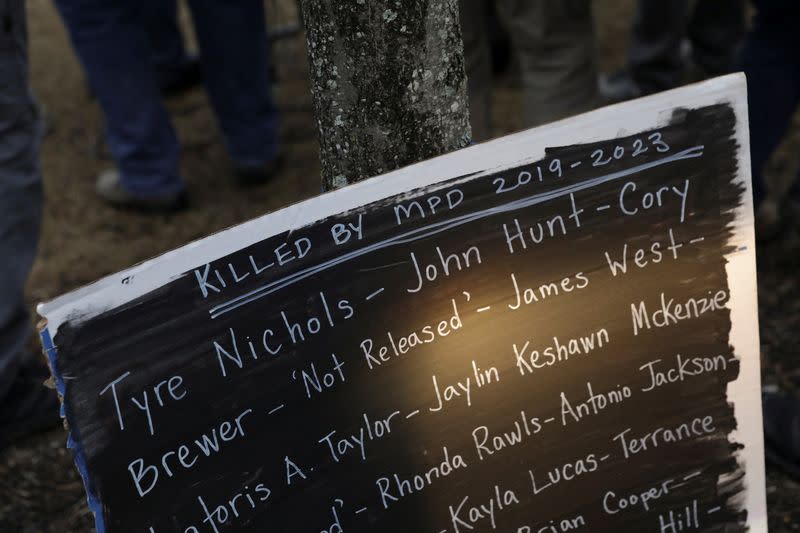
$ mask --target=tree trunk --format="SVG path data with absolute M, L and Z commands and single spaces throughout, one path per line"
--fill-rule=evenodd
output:
M 300 0 L 307 34 L 312 96 L 319 130 L 323 189 L 330 190 L 465 146 L 470 140 L 466 78 L 459 21 L 458 0 Z

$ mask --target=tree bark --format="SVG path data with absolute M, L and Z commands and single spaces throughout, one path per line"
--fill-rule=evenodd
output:
M 300 0 L 307 36 L 313 103 L 319 131 L 323 190 L 330 190 L 465 146 L 470 140 L 467 88 L 459 21 L 458 0 Z

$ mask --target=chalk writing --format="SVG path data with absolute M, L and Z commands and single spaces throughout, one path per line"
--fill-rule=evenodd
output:
M 753 251 L 748 229 L 742 110 L 723 99 L 703 96 L 703 106 L 680 106 L 657 96 L 655 108 L 631 103 L 570 128 L 569 122 L 500 142 L 495 149 L 479 146 L 271 214 L 145 264 L 75 296 L 64 319 L 55 338 L 53 366 L 100 531 L 211 533 L 244 530 L 306 531 L 328 533 L 380 531 L 560 533 L 574 531 L 757 531 L 751 521 L 753 446 L 738 406 L 757 402 L 757 376 L 740 339 L 752 299 L 728 275 L 747 270 Z M 429 73 L 420 71 L 413 78 L 422 85 Z

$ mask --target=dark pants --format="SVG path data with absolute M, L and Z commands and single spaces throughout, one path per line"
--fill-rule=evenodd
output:
M 709 73 L 718 74 L 729 72 L 733 64 L 736 49 L 742 37 L 745 27 L 744 0 L 697 0 L 691 13 L 689 0 L 639 0 L 632 29 L 632 37 L 629 54 L 629 69 L 634 80 L 647 92 L 656 92 L 681 85 L 684 72 L 684 64 L 681 48 L 684 38 L 689 38 L 695 63 Z
M 514 51 L 518 58 L 524 90 L 524 125 L 529 128 L 589 110 L 597 104 L 597 80 L 591 0 L 493 0 L 502 23 L 509 33 Z M 491 137 L 491 58 L 486 17 L 486 2 L 482 0 L 460 0 L 461 21 L 470 105 L 470 118 L 473 140 L 481 141 Z
M 179 148 L 176 136 L 160 97 L 150 37 L 145 26 L 143 8 L 156 9 L 160 6 L 144 4 L 164 0 L 55 0 L 68 28 L 75 48 L 106 117 L 108 145 L 119 166 L 123 185 L 131 192 L 144 196 L 175 192 L 183 187 L 179 172 Z M 189 4 L 200 49 L 205 83 L 229 152 L 239 166 L 258 166 L 266 163 L 276 156 L 278 117 L 270 90 L 268 45 L 262 0 L 190 0 Z
M 178 23 L 178 8 L 176 0 L 161 0 L 157 1 L 146 1 L 141 3 L 144 25 L 148 35 L 152 51 L 151 59 L 154 64 L 161 85 L 167 85 L 182 75 L 190 59 L 185 47 L 184 38 Z
M 24 0 L 0 0 L 0 402 L 15 378 L 22 359 L 23 348 L 31 333 L 30 323 L 23 296 L 25 283 L 35 256 L 42 211 L 42 192 L 38 158 L 42 127 L 37 108 L 28 85 L 28 66 Z
M 759 205 L 766 195 L 766 186 L 763 176 L 763 167 L 784 136 L 800 101 L 800 12 L 800 3 L 796 0 L 763 0 L 755 3 L 758 9 L 752 30 L 747 36 L 741 51 L 740 64 L 748 79 L 748 95 L 753 186 L 755 203 Z M 791 193 L 800 199 L 800 184 L 796 181 Z

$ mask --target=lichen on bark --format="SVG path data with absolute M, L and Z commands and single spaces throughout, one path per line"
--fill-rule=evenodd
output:
M 333 189 L 465 146 L 470 141 L 470 133 L 465 74 L 457 0 L 302 0 L 301 5 L 306 29 L 313 101 L 319 133 L 323 189 Z

